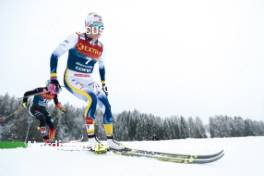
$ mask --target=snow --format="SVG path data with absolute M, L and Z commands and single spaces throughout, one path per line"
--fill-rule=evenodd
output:
M 42 144 L 33 144 L 25 149 L 21 148 L 15 149 L 6 149 L 0 150 L 0 176 L 43 176 L 52 175 L 73 176 L 86 175 L 129 176 L 137 176 L 141 175 L 148 176 L 170 176 L 174 175 L 185 176 L 227 176 L 231 175 L 248 176 L 262 176 L 264 173 L 262 157 L 264 159 L 264 137 L 245 137 L 241 138 L 225 138 L 203 139 L 190 139 L 159 141 L 146 141 L 124 142 L 125 145 L 136 148 L 161 151 L 181 153 L 208 154 L 216 152 L 222 149 L 225 149 L 225 156 L 220 160 L 211 164 L 198 165 L 192 164 L 190 165 L 164 162 L 152 159 L 144 158 L 121 156 L 110 153 L 102 155 L 98 155 L 85 151 L 66 151 L 58 150 L 60 147 L 43 147 Z M 67 146 L 79 146 L 84 143 L 71 143 Z

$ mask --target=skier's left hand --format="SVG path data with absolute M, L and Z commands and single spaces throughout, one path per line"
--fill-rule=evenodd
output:
M 65 113 L 66 111 L 66 109 L 61 105 L 63 104 L 60 103 L 56 104 L 56 108 L 60 110 L 61 112 Z
M 103 81 L 102 85 L 102 89 L 106 95 L 107 97 L 108 95 L 108 90 L 106 85 Z

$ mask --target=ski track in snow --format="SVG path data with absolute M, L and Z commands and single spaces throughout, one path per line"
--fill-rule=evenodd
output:
M 113 176 L 138 176 L 142 175 L 147 176 L 226 176 L 234 175 L 245 176 L 263 176 L 264 172 L 262 158 L 264 158 L 264 137 L 245 137 L 241 138 L 225 138 L 203 139 L 190 139 L 159 141 L 148 141 L 124 142 L 125 146 L 141 149 L 179 153 L 206 154 L 214 153 L 222 149 L 225 149 L 225 156 L 220 160 L 216 162 L 202 165 L 188 164 L 182 164 L 163 162 L 153 159 L 133 157 L 121 156 L 110 153 L 103 155 L 98 155 L 85 151 L 65 151 L 59 150 L 55 147 L 40 147 L 40 144 L 34 144 L 25 149 L 21 148 L 15 149 L 4 149 L 0 150 L 0 176 L 45 176 L 49 175 L 64 176 L 102 175 Z M 80 145 L 78 142 L 71 145 Z

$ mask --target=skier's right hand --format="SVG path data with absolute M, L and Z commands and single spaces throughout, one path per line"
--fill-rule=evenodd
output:
M 29 105 L 28 104 L 27 102 L 22 102 L 21 105 L 23 108 L 27 109 Z

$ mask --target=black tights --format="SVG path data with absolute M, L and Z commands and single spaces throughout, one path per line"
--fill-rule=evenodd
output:
M 31 114 L 38 119 L 40 123 L 39 126 L 40 127 L 45 127 L 46 125 L 50 128 L 48 129 L 54 128 L 54 124 L 53 124 L 51 116 L 50 116 L 45 107 L 38 106 L 34 106 L 34 104 L 30 109 Z

